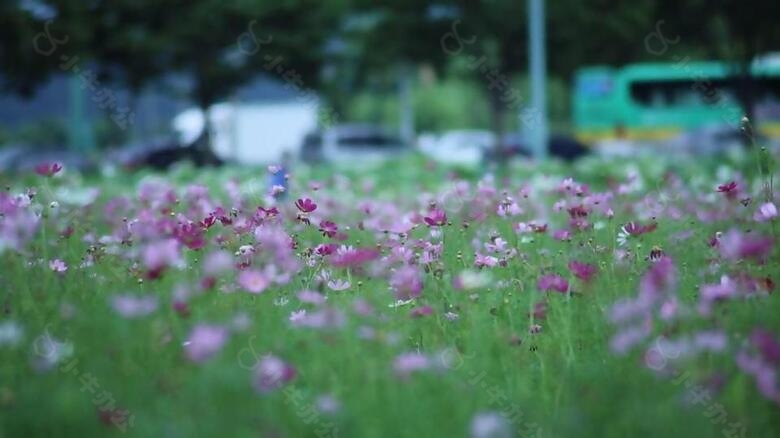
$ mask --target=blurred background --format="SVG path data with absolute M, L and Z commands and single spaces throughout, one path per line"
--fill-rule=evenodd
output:
M 780 140 L 780 7 L 773 0 L 553 0 L 424 1 L 420 0 L 0 0 L 0 172 L 19 172 L 53 160 L 82 171 L 109 172 L 150 167 L 163 169 L 182 160 L 205 166 L 226 163 L 254 165 L 291 161 L 360 164 L 406 153 L 426 154 L 432 160 L 467 166 L 517 159 L 576 158 L 584 154 L 629 155 L 638 153 L 711 154 L 756 143 L 774 148 Z M 744 136 L 744 115 L 751 121 Z

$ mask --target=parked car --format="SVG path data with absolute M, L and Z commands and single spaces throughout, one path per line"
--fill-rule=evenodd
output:
M 312 162 L 323 161 L 348 164 L 363 164 L 381 161 L 391 158 L 408 151 L 409 147 L 397 137 L 391 134 L 387 130 L 375 125 L 340 125 L 323 132 L 313 132 L 306 136 L 301 147 L 301 159 L 306 162 Z
M 143 167 L 150 167 L 159 170 L 165 170 L 175 163 L 184 160 L 190 160 L 195 162 L 198 158 L 190 145 L 182 145 L 177 139 L 171 138 L 159 138 L 151 140 L 131 143 L 111 152 L 107 156 L 106 163 L 110 166 L 115 166 L 127 171 L 133 171 Z
M 471 166 L 478 165 L 488 151 L 492 149 L 495 143 L 495 136 L 491 131 L 477 130 L 456 130 L 445 132 L 437 138 L 431 138 L 424 142 L 420 142 L 420 150 L 426 155 L 438 162 L 448 164 L 466 166 Z
M 673 153 L 682 153 L 694 155 L 702 155 L 722 153 L 732 149 L 738 149 L 743 147 L 746 139 L 745 135 L 741 130 L 724 123 L 717 124 L 705 125 L 682 133 L 670 140 L 665 146 Z M 757 144 L 764 145 L 768 144 L 768 139 L 763 135 L 756 133 L 755 140 Z
M 484 160 L 503 160 L 515 157 L 530 157 L 533 155 L 530 143 L 524 136 L 515 133 L 511 133 L 503 136 L 498 149 L 491 148 L 485 151 Z M 548 140 L 547 151 L 549 156 L 561 159 L 565 161 L 573 161 L 587 154 L 589 150 L 586 146 L 575 139 L 565 135 L 552 135 Z

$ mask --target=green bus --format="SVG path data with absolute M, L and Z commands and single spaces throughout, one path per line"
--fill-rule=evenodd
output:
M 619 68 L 599 66 L 580 69 L 576 74 L 572 96 L 573 122 L 576 137 L 584 143 L 590 145 L 606 140 L 621 138 L 638 141 L 664 141 L 688 130 L 711 124 L 728 124 L 738 130 L 743 113 L 735 92 L 737 81 L 728 64 L 719 62 L 695 62 L 685 58 L 676 63 L 646 63 L 629 65 Z M 764 136 L 771 139 L 780 139 L 780 63 L 776 57 L 751 64 L 751 84 L 755 105 L 753 125 Z

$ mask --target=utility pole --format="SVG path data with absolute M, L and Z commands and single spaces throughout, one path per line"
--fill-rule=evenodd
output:
M 79 78 L 75 75 L 71 75 L 68 79 L 68 96 L 70 107 L 70 121 L 68 133 L 69 150 L 85 153 L 89 153 L 95 150 L 95 145 L 94 134 L 90 123 L 86 116 L 84 102 L 85 100 L 84 91 L 81 87 Z
M 533 156 L 536 161 L 541 161 L 547 158 L 547 153 L 549 133 L 546 100 L 546 74 L 545 23 L 544 0 L 528 0 L 529 38 L 529 51 L 530 55 L 529 72 L 531 87 L 531 94 L 532 108 L 526 109 L 541 115 L 538 124 L 536 119 L 526 120 L 526 127 L 530 132 L 530 137 Z
M 402 141 L 407 144 L 411 145 L 414 140 L 415 135 L 414 116 L 414 109 L 412 99 L 412 79 L 413 67 L 407 63 L 405 63 L 400 69 L 399 93 L 400 123 L 400 134 Z

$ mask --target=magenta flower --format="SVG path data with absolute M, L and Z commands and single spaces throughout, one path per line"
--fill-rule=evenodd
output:
M 780 340 L 776 339 L 769 331 L 760 328 L 756 328 L 752 333 L 750 337 L 750 341 L 758 350 L 765 361 L 776 366 L 780 364 Z
M 567 280 L 560 276 L 555 274 L 548 274 L 541 277 L 538 282 L 538 288 L 541 290 L 546 292 L 553 291 L 564 293 L 568 292 L 569 288 L 569 284 Z
M 254 270 L 245 270 L 240 273 L 238 277 L 238 284 L 244 289 L 255 294 L 259 294 L 265 291 L 270 285 L 271 281 L 264 273 Z
M 729 183 L 722 184 L 717 187 L 717 191 L 724 194 L 727 198 L 732 199 L 736 197 L 738 193 L 738 184 L 734 181 L 727 182 Z
M 585 282 L 590 281 L 597 271 L 597 267 L 593 265 L 579 262 L 575 261 L 571 261 L 568 265 L 570 270 L 576 277 Z
M 56 162 L 52 163 L 41 163 L 34 168 L 36 174 L 43 176 L 50 177 L 60 172 L 63 168 L 61 164 Z
M 65 273 L 68 269 L 68 267 L 66 263 L 60 259 L 54 259 L 49 262 L 49 268 L 54 272 L 61 274 Z
M 190 222 L 178 224 L 173 234 L 180 243 L 186 246 L 190 249 L 195 250 L 202 248 L 205 244 L 205 240 L 203 228 L 201 225 L 190 221 Z
M 426 224 L 431 227 L 443 226 L 447 224 L 447 218 L 446 214 L 443 210 L 439 209 L 432 209 L 429 214 L 430 215 L 423 218 Z
M 121 316 L 128 319 L 139 318 L 150 314 L 157 310 L 158 306 L 158 302 L 156 297 L 152 295 L 142 296 L 142 297 L 126 294 L 124 295 L 117 295 L 111 300 L 111 304 L 114 310 Z
M 336 252 L 338 245 L 333 243 L 327 244 L 320 244 L 315 247 L 315 253 L 320 256 L 325 256 L 330 255 Z
M 416 307 L 410 310 L 410 317 L 417 318 L 431 315 L 433 313 L 433 309 L 429 306 L 425 305 L 426 306 Z
M 218 353 L 229 338 L 229 333 L 227 329 L 221 326 L 201 324 L 196 326 L 191 332 L 187 340 L 184 344 L 185 348 L 185 352 L 189 360 L 200 363 L 209 359 Z
M 338 250 L 335 255 L 332 256 L 331 263 L 334 267 L 344 268 L 345 267 L 353 267 L 361 265 L 373 260 L 379 257 L 379 252 L 373 249 L 367 248 L 353 248 L 349 247 L 342 250 Z
M 283 360 L 270 354 L 261 358 L 257 366 L 253 380 L 255 389 L 259 392 L 265 394 L 281 388 L 286 383 L 294 379 L 296 375 L 296 370 L 290 365 Z
M 311 199 L 307 198 L 302 198 L 304 199 L 299 199 L 295 202 L 295 206 L 303 213 L 311 213 L 317 209 L 317 205 Z
M 653 222 L 646 225 L 641 224 L 636 222 L 629 222 L 622 227 L 622 231 L 629 235 L 633 236 L 637 236 L 651 232 L 657 230 L 657 223 Z
M 743 349 L 737 356 L 737 365 L 743 372 L 751 376 L 755 379 L 757 388 L 764 397 L 780 405 L 780 388 L 778 385 L 778 364 L 780 364 L 780 343 L 773 334 L 761 328 L 757 328 L 752 333 L 750 339 L 751 348 Z
M 321 222 L 320 221 L 319 230 L 324 236 L 333 237 L 337 234 L 338 230 L 338 226 L 334 223 L 330 221 L 325 220 Z
M 528 314 L 529 317 L 533 316 L 533 320 L 544 320 L 546 317 L 547 307 L 547 303 L 544 301 L 540 301 L 535 303 L 533 312 Z
M 760 262 L 764 261 L 771 252 L 774 243 L 770 237 L 765 237 L 752 233 L 742 233 L 735 228 L 722 235 L 717 244 L 722 256 L 732 261 L 737 261 L 741 259 L 753 259 Z

